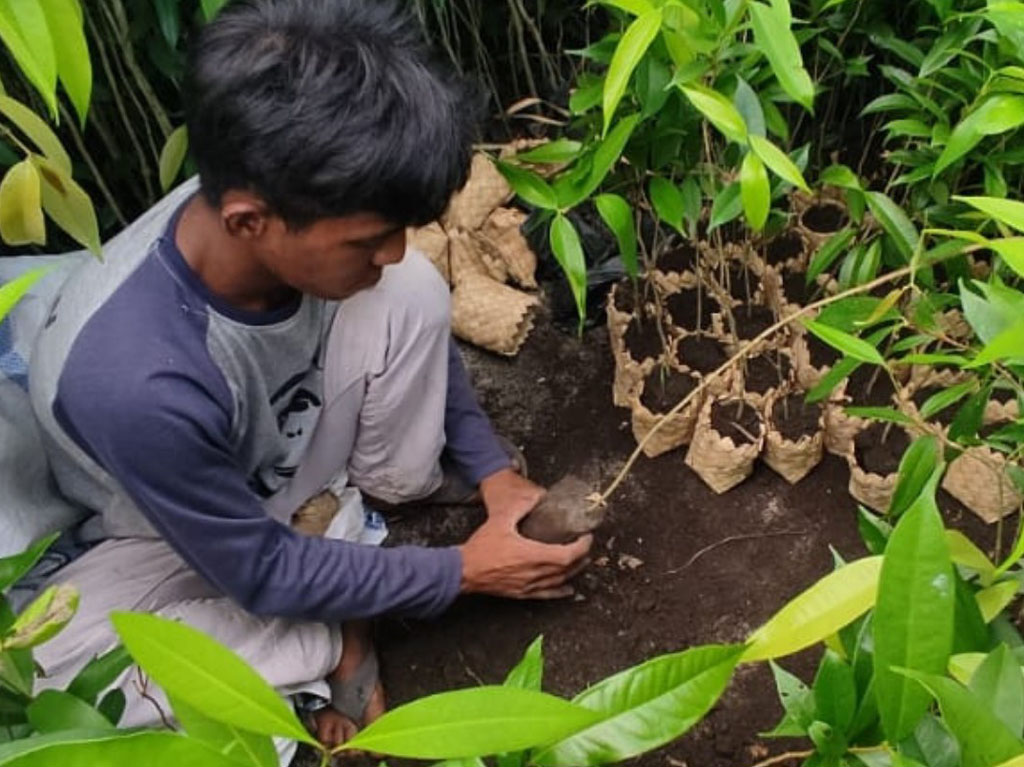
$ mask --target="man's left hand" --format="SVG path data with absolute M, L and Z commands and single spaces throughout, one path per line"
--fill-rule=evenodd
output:
M 521 519 L 538 504 L 546 492 L 542 487 L 525 478 L 510 468 L 506 468 L 490 475 L 480 482 L 480 494 L 490 519 Z

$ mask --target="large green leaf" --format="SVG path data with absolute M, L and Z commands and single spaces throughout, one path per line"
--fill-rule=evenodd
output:
M 929 490 L 929 483 L 941 464 L 942 457 L 939 442 L 935 437 L 926 435 L 918 438 L 913 442 L 902 457 L 900 463 L 897 483 L 887 512 L 890 519 L 897 519 L 915 503 L 922 493 Z
M 1015 736 L 1020 737 L 1024 728 L 1024 679 L 1020 662 L 1005 644 L 1001 644 L 987 656 L 974 673 L 970 681 L 969 688 L 1007 727 Z
M 866 201 L 872 213 L 892 240 L 898 251 L 909 264 L 921 238 L 916 227 L 903 210 L 889 197 L 882 192 L 870 191 L 866 193 Z
M 747 139 L 747 129 L 742 117 L 731 101 L 717 91 L 699 85 L 679 86 L 683 92 L 696 109 L 700 112 L 727 138 L 738 143 L 745 143 Z
M 510 184 L 517 195 L 530 204 L 543 209 L 554 210 L 559 206 L 555 193 L 549 184 L 538 174 L 525 168 L 509 163 L 498 161 L 496 165 L 498 169 Z
M 995 135 L 1012 130 L 1024 124 L 1024 96 L 1001 94 L 994 94 L 987 99 L 974 111 L 955 127 L 942 153 L 936 162 L 934 172 L 936 176 L 975 147 L 986 136 Z
M 57 733 L 64 730 L 85 729 L 100 730 L 113 727 L 107 719 L 93 707 L 79 698 L 66 692 L 55 690 L 45 690 L 38 694 L 26 710 L 27 718 L 39 734 Z
M 893 531 L 885 551 L 874 617 L 875 667 L 875 686 L 882 726 L 890 742 L 898 742 L 910 734 L 929 706 L 928 696 L 905 676 L 894 671 L 894 667 L 929 673 L 944 671 L 952 650 L 955 595 L 952 566 L 941 518 L 933 496 L 941 472 L 935 471 L 928 487 L 905 513 Z
M 578 233 L 569 219 L 559 213 L 552 222 L 549 234 L 549 240 L 552 251 L 568 280 L 574 297 L 579 317 L 581 332 L 586 314 L 587 274 L 585 259 Z
M 962 754 L 962 767 L 991 767 L 1006 761 L 1024 752 L 1024 743 L 1006 728 L 1003 724 L 976 695 L 953 680 L 939 675 L 905 669 L 904 674 L 918 683 L 937 700 L 944 722 L 960 743 Z
M 543 767 L 588 767 L 616 762 L 653 749 L 683 734 L 706 714 L 719 698 L 729 681 L 742 649 L 735 645 L 709 645 L 659 657 L 605 679 L 578 695 L 573 702 L 593 711 L 602 718 L 591 726 L 558 743 L 542 748 L 530 760 Z
M 659 219 L 673 227 L 678 233 L 686 235 L 683 227 L 684 207 L 684 201 L 681 190 L 668 179 L 662 176 L 653 176 L 649 183 L 649 194 L 652 205 Z
M 660 30 L 662 22 L 662 11 L 656 8 L 646 12 L 631 23 L 619 41 L 606 75 L 603 93 L 604 133 L 607 134 L 617 108 L 624 94 L 632 74 L 637 65 Z
M 987 241 L 987 245 L 999 255 L 1007 265 L 1011 267 L 1018 275 L 1024 276 L 1024 237 L 1012 237 L 1008 238 L 1000 238 Z
M 47 158 L 61 169 L 65 174 L 70 175 L 72 170 L 71 160 L 60 140 L 45 122 L 29 108 L 14 99 L 4 95 L 0 95 L 0 113 L 24 134 Z
M 92 69 L 79 0 L 41 0 L 40 4 L 43 10 L 49 30 L 53 40 L 58 77 L 76 111 L 80 124 L 84 126 L 88 112 L 92 89 Z
M 204 743 L 214 750 L 240 765 L 248 767 L 277 767 L 279 760 L 274 744 L 270 736 L 256 734 L 219 721 L 201 713 L 181 700 L 171 697 L 170 701 L 175 717 L 188 736 Z
M 517 665 L 511 669 L 504 682 L 506 686 L 537 691 L 541 690 L 544 666 L 543 643 L 543 637 L 541 634 L 532 642 Z
M 799 168 L 784 152 L 767 139 L 751 134 L 749 137 L 750 145 L 753 150 L 769 169 L 785 181 L 807 192 L 810 190 Z
M 41 181 L 41 197 L 44 210 L 56 224 L 74 239 L 86 247 L 98 257 L 102 254 L 98 224 L 92 202 L 87 193 L 67 174 L 47 158 L 34 155 L 30 158 L 38 170 Z
M 766 169 L 764 164 L 754 151 L 748 151 L 744 158 L 740 171 L 741 198 L 747 222 L 751 229 L 756 232 L 760 232 L 767 221 L 771 203 L 771 190 Z
M 783 657 L 822 641 L 853 621 L 873 606 L 875 602 L 883 557 L 875 556 L 854 561 L 825 576 L 788 603 L 748 638 L 748 647 L 741 660 L 747 662 Z
M 765 54 L 777 79 L 785 92 L 798 103 L 802 105 L 809 111 L 813 111 L 814 85 L 808 73 L 804 67 L 798 43 L 790 28 L 790 22 L 787 17 L 788 4 L 774 3 L 770 6 L 760 2 L 750 2 L 750 17 L 758 50 Z
M 873 345 L 858 337 L 817 321 L 806 319 L 803 323 L 813 334 L 848 357 L 863 362 L 879 365 L 885 365 L 885 360 Z
M 52 39 L 41 8 L 36 0 L 0 0 L 0 38 L 23 73 L 41 95 L 53 119 L 58 115 L 56 98 L 57 68 Z
M 234 652 L 189 626 L 151 614 L 116 612 L 110 617 L 122 642 L 142 669 L 170 696 L 182 701 L 208 717 L 258 734 L 279 735 L 315 745 L 315 741 L 275 689 Z
M 520 750 L 558 741 L 595 723 L 600 718 L 597 713 L 559 698 L 541 692 L 502 686 L 484 686 L 424 697 L 390 711 L 363 730 L 344 745 L 343 750 L 365 750 L 389 755 L 422 759 L 460 759 Z
M 4 591 L 29 571 L 57 538 L 60 533 L 55 533 L 41 539 L 19 554 L 0 559 L 0 591 Z M 12 281 L 0 286 L 0 322 L 5 317 L 10 308 L 37 280 L 48 272 L 51 267 L 40 267 L 24 274 Z
M 967 204 L 984 213 L 995 220 L 1024 233 L 1024 202 L 1015 200 L 976 196 L 970 197 L 954 196 L 953 199 Z
M 608 193 L 597 196 L 594 200 L 598 213 L 614 234 L 619 247 L 619 252 L 628 275 L 635 279 L 639 272 L 637 254 L 637 244 L 635 227 L 632 208 L 624 198 L 616 194 Z
M 199 741 L 166 731 L 120 731 L 103 729 L 99 730 L 68 730 L 14 741 L 0 745 L 0 767 L 108 767 L 120 767 L 124 765 L 144 765 L 148 767 L 182 767 L 194 765 L 204 767 L 238 767 L 236 763 L 212 750 Z

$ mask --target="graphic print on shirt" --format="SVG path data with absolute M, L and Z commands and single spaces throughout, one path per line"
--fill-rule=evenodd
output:
M 323 405 L 322 397 L 318 392 L 322 391 L 322 367 L 319 361 L 320 353 L 318 349 L 309 369 L 292 376 L 270 396 L 270 405 L 276 416 L 280 447 L 272 463 L 263 465 L 257 469 L 250 481 L 251 488 L 260 496 L 266 498 L 276 493 L 294 476 L 320 416 Z

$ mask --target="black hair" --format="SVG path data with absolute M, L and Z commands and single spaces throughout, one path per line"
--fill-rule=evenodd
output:
M 185 82 L 186 119 L 191 153 L 198 168 L 202 192 L 216 206 L 228 189 L 245 189 L 256 194 L 293 229 L 320 219 L 370 211 L 398 225 L 422 225 L 440 216 L 452 194 L 466 182 L 480 107 L 475 90 L 431 52 L 416 18 L 390 0 L 233 0 L 201 31 L 190 53 Z

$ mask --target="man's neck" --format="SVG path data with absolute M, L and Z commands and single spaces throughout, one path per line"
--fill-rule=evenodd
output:
M 227 233 L 216 210 L 209 205 L 202 195 L 197 194 L 187 204 L 180 217 L 174 235 L 176 244 L 188 264 L 210 291 L 231 305 L 250 311 L 264 311 L 273 309 L 294 300 L 296 292 L 269 273 L 245 244 Z

